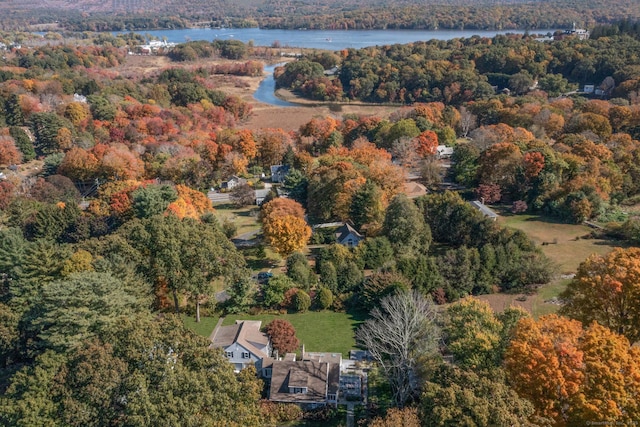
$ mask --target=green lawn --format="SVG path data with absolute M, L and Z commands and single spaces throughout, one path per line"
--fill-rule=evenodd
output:
M 196 333 L 197 334 L 208 338 L 212 332 L 218 321 L 219 317 L 201 317 L 201 322 L 197 323 L 195 321 L 195 317 L 191 315 L 182 314 L 181 317 L 186 328 Z
M 234 315 L 225 317 L 223 325 L 231 325 L 237 320 L 261 320 L 264 325 L 276 318 L 288 320 L 296 330 L 296 335 L 305 346 L 306 351 L 342 353 L 346 358 L 350 349 L 356 348 L 355 339 L 355 330 L 364 319 L 363 315 L 359 313 L 343 313 L 328 311 L 310 311 L 305 313 L 301 313 L 278 315 Z
M 533 296 L 532 309 L 532 313 L 535 318 L 539 318 L 540 316 L 556 313 L 561 306 L 553 304 L 548 304 L 544 302 L 554 297 L 558 297 L 566 288 L 571 281 L 570 279 L 557 279 L 548 284 L 543 286 L 538 290 L 537 294 Z
M 260 225 L 257 218 L 259 210 L 259 206 L 248 206 L 240 208 L 237 208 L 230 204 L 219 204 L 215 206 L 216 212 L 216 216 L 221 224 L 226 220 L 233 222 L 237 228 L 237 235 L 240 235 L 249 232 L 260 230 Z

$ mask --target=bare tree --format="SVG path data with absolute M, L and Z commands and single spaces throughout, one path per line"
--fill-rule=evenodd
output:
M 462 106 L 461 105 L 460 110 L 460 119 L 459 126 L 463 137 L 467 137 L 468 133 L 477 127 L 477 117 L 470 112 L 466 107 Z
M 387 296 L 380 301 L 380 308 L 375 308 L 370 312 L 370 318 L 357 330 L 356 337 L 359 344 L 367 348 L 377 362 L 389 381 L 396 405 L 402 407 L 416 397 L 419 386 L 417 375 L 417 360 L 436 352 L 440 332 L 436 322 L 437 313 L 433 301 L 414 290 Z
M 240 207 L 254 204 L 256 199 L 255 191 L 248 183 L 244 183 L 238 185 L 232 189 L 229 195 L 229 198 L 232 203 L 238 207 Z

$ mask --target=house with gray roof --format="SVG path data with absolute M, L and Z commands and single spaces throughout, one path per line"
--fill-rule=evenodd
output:
M 496 221 L 499 215 L 490 208 L 483 203 L 483 202 L 476 200 L 477 201 L 472 201 L 468 203 L 472 204 L 470 205 L 479 211 L 486 217 L 494 221 Z
M 336 231 L 336 242 L 342 245 L 349 247 L 354 247 L 358 245 L 363 239 L 364 241 L 364 236 L 357 231 L 354 227 L 347 223 L 346 223 L 339 227 Z
M 218 328 L 213 337 L 211 346 L 217 348 L 222 348 L 227 359 L 234 365 L 236 372 L 256 364 L 260 365 L 260 361 L 265 358 L 270 358 L 272 349 L 269 338 L 266 334 L 260 331 L 262 321 L 237 320 L 234 325 L 224 326 Z
M 270 358 L 263 360 L 260 373 L 267 379 L 269 386 L 268 397 L 270 401 L 285 403 L 295 403 L 306 409 L 327 405 L 336 405 L 339 397 L 340 377 L 340 366 L 343 356 L 339 353 L 307 353 L 303 352 L 302 360 L 296 360 L 296 354 L 287 354 L 283 360 L 278 360 Z

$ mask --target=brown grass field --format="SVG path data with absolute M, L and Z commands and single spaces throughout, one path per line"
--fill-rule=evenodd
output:
M 503 294 L 483 295 L 478 298 L 489 302 L 494 310 L 500 311 L 512 305 L 518 305 L 530 311 L 535 317 L 556 312 L 560 306 L 553 304 L 545 303 L 545 301 L 557 296 L 566 288 L 570 281 L 559 276 L 574 274 L 581 262 L 594 253 L 602 255 L 621 245 L 620 242 L 608 240 L 589 238 L 591 230 L 588 226 L 559 223 L 552 219 L 534 215 L 506 215 L 500 217 L 499 221 L 502 225 L 522 230 L 528 235 L 557 266 L 557 277 L 550 283 L 539 288 L 537 293 L 533 295 L 515 294 Z
M 311 102 L 298 98 L 290 92 L 279 90 L 278 96 L 290 102 L 299 103 L 300 107 L 280 107 L 262 103 L 255 100 L 253 94 L 264 77 L 243 77 L 224 75 L 212 75 L 206 79 L 212 86 L 230 95 L 235 95 L 253 105 L 253 114 L 249 119 L 236 126 L 240 128 L 255 130 L 263 128 L 281 128 L 286 131 L 298 130 L 301 126 L 315 117 L 325 117 L 330 116 L 339 118 L 344 114 L 353 114 L 367 116 L 373 115 L 386 117 L 398 107 L 379 105 L 368 105 L 356 103 L 325 104 L 316 102 Z M 124 63 L 115 69 L 124 77 L 138 78 L 142 76 L 148 76 L 169 67 L 194 67 L 217 63 L 231 61 L 217 59 L 207 61 L 202 59 L 196 63 L 174 63 L 169 58 L 162 56 L 146 56 L 130 55 Z M 278 57 L 279 62 L 285 60 Z

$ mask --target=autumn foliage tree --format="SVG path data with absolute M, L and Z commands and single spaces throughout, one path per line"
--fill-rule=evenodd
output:
M 632 342 L 640 340 L 640 248 L 630 248 L 626 249 L 616 249 L 606 256 L 593 255 L 581 264 L 575 277 L 561 297 L 568 303 L 560 310 L 563 314 L 588 324 L 595 321 L 626 337 Z
M 296 335 L 295 329 L 291 323 L 282 319 L 275 319 L 266 326 L 266 334 L 270 337 L 273 349 L 278 351 L 279 354 L 284 354 L 294 352 L 298 349 L 300 343 Z
M 626 338 L 594 322 L 585 330 L 580 322 L 555 315 L 542 316 L 538 321 L 528 318 L 521 319 L 516 327 L 505 357 L 505 365 L 511 384 L 521 397 L 525 397 L 533 403 L 538 417 L 552 419 L 554 425 L 582 425 L 589 421 L 597 420 L 613 424 L 626 425 L 640 416 L 640 408 L 637 397 L 640 390 L 640 361 L 638 348 L 632 348 Z
M 311 229 L 303 219 L 290 215 L 285 215 L 287 216 L 274 218 L 267 221 L 263 222 L 263 230 L 265 238 L 268 244 L 272 246 L 277 253 L 285 257 L 296 251 L 303 249 L 311 236 Z
M 505 366 L 512 384 L 519 395 L 526 398 L 532 402 L 539 416 L 549 418 L 559 423 L 566 422 L 567 417 L 566 408 L 575 404 L 580 387 L 585 375 L 582 371 L 583 355 L 578 348 L 578 340 L 582 330 L 582 323 L 553 315 L 542 317 L 538 322 L 529 318 L 520 320 L 514 332 L 513 338 L 505 356 Z
M 277 198 L 263 205 L 261 213 L 261 217 L 263 224 L 263 232 L 267 243 L 273 247 L 276 252 L 285 257 L 298 250 L 303 249 L 311 235 L 311 229 L 304 219 L 304 210 L 300 204 L 291 199 Z
M 14 142 L 13 138 L 6 136 L 0 136 L 0 165 L 4 165 L 19 164 L 22 159 L 22 154 L 17 148 Z

